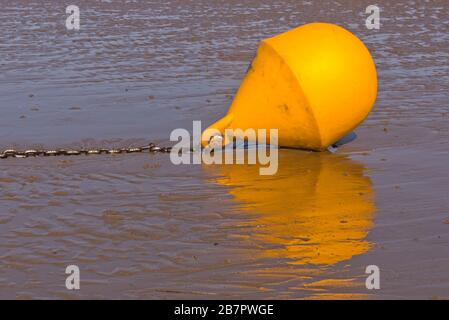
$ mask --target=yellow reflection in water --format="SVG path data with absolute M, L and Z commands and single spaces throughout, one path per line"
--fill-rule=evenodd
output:
M 263 246 L 262 255 L 268 258 L 288 259 L 293 264 L 331 265 L 349 259 L 355 255 L 361 254 L 369 250 L 370 244 L 365 238 L 373 224 L 372 220 L 375 209 L 373 201 L 373 191 L 370 179 L 364 175 L 364 168 L 361 164 L 340 155 L 324 153 L 311 153 L 292 150 L 281 150 L 279 154 L 279 166 L 277 174 L 270 176 L 259 176 L 259 165 L 226 165 L 204 166 L 205 170 L 214 175 L 213 182 L 228 187 L 228 191 L 239 205 L 239 210 L 252 216 L 249 223 L 253 231 L 252 237 Z

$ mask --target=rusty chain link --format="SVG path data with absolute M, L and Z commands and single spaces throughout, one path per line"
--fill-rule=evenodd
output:
M 45 156 L 65 156 L 88 155 L 113 154 L 134 153 L 140 153 L 144 152 L 155 153 L 170 153 L 172 147 L 161 147 L 157 146 L 153 143 L 148 143 L 150 144 L 144 146 L 138 147 L 134 147 L 114 149 L 98 148 L 100 149 L 71 149 L 67 150 L 63 149 L 51 150 L 35 150 L 33 149 L 22 151 L 11 149 L 4 150 L 3 152 L 0 152 L 0 159 L 13 158 L 23 158 Z

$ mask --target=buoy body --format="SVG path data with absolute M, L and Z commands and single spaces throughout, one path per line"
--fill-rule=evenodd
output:
M 350 132 L 364 120 L 374 105 L 377 93 L 377 76 L 374 62 L 368 50 L 358 38 L 343 28 L 329 23 L 311 23 L 261 41 L 256 55 L 243 80 L 225 117 L 211 125 L 208 129 L 215 129 L 224 135 L 226 129 L 267 129 L 278 129 L 278 146 L 285 147 L 318 150 L 323 150 Z M 203 134 L 203 145 L 207 145 L 208 141 Z

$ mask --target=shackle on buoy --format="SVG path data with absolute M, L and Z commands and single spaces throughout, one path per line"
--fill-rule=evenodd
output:
M 265 129 L 269 139 L 269 129 L 278 129 L 278 146 L 320 151 L 325 149 L 353 130 L 365 119 L 375 103 L 377 92 L 377 76 L 374 62 L 367 48 L 354 34 L 339 26 L 327 23 L 311 23 L 296 28 L 260 42 L 257 52 L 242 82 L 226 115 L 206 129 L 202 135 L 202 146 L 207 147 L 215 135 L 221 135 L 219 142 L 224 144 L 229 143 L 225 133 L 225 129 L 234 129 L 234 133 L 242 134 L 248 129 Z

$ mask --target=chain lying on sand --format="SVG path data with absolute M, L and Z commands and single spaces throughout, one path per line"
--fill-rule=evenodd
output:
M 172 147 L 160 147 L 152 143 L 148 143 L 150 144 L 144 146 L 138 147 L 134 147 L 114 149 L 108 149 L 104 148 L 96 149 L 71 149 L 67 150 L 63 149 L 51 150 L 35 150 L 33 149 L 21 151 L 10 149 L 0 152 L 0 159 L 5 159 L 10 157 L 15 158 L 20 158 L 37 157 L 41 156 L 45 157 L 52 156 L 66 156 L 89 155 L 112 154 L 135 153 L 147 152 L 152 153 L 170 153 Z

